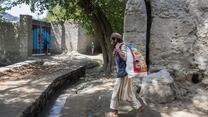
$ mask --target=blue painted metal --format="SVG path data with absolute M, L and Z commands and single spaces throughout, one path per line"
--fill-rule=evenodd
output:
M 47 54 L 48 52 L 51 48 L 51 32 L 50 34 L 51 27 L 45 26 L 41 26 L 41 24 L 39 25 L 33 25 L 32 33 L 33 53 L 33 54 L 37 54 L 46 53 L 46 49 L 47 50 Z

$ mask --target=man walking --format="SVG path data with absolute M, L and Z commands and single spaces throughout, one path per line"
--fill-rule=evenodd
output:
M 118 112 L 119 102 L 122 101 L 126 101 L 130 102 L 135 109 L 139 112 L 143 112 L 144 110 L 144 108 L 139 101 L 136 96 L 136 92 L 134 83 L 131 78 L 129 78 L 127 77 L 126 66 L 126 48 L 127 48 L 125 44 L 123 44 L 123 41 L 121 35 L 118 33 L 113 33 L 111 36 L 111 42 L 113 45 L 114 46 L 113 55 L 115 61 L 117 72 L 117 77 L 115 80 L 115 82 L 112 96 L 111 98 L 110 109 L 112 109 L 112 113 L 108 113 L 110 117 L 118 117 Z

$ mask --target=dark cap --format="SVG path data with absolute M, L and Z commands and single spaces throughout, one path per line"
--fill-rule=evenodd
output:
M 111 36 L 111 41 L 114 37 L 115 38 L 121 39 L 123 37 L 118 33 L 112 33 Z

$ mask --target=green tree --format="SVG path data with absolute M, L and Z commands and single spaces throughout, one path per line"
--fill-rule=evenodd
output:
M 5 1 L 6 0 L 2 0 L 1 2 L 0 0 L 0 14 L 5 12 L 5 10 L 9 9 L 10 8 L 2 5 Z M 0 21 L 2 21 L 2 16 L 0 15 Z
M 0 14 L 4 11 L 4 10 L 0 5 Z M 0 22 L 2 20 L 2 16 L 0 15 Z
M 67 52 L 68 51 L 66 47 L 65 34 L 65 28 L 64 23 L 68 20 L 66 16 L 66 14 L 67 14 L 65 9 L 59 5 L 57 5 L 53 7 L 52 6 L 49 10 L 48 8 L 47 20 L 52 21 L 50 22 L 55 22 L 61 25 L 62 31 L 61 39 L 62 49 L 63 52 Z M 71 48 L 72 48 L 72 44 L 70 43 Z
M 111 72 L 112 64 L 112 46 L 110 43 L 110 37 L 113 31 L 122 33 L 123 29 L 123 21 L 125 6 L 127 0 L 18 0 L 11 2 L 11 5 L 15 5 L 21 3 L 31 4 L 31 9 L 36 11 L 40 11 L 40 12 L 46 9 L 48 9 L 53 15 L 57 14 L 53 12 L 53 9 L 57 7 L 57 4 L 60 8 L 58 9 L 63 11 L 62 14 L 57 15 L 56 20 L 61 21 L 65 21 L 69 19 L 73 19 L 82 23 L 90 30 L 90 28 L 93 33 L 93 29 L 94 30 L 96 38 L 99 42 L 102 50 L 104 63 L 103 67 L 106 72 L 109 73 Z

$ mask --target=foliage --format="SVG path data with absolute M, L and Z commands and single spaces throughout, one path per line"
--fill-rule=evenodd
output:
M 35 11 L 39 11 L 41 14 L 44 10 L 48 9 L 48 13 L 47 17 L 49 21 L 56 21 L 60 23 L 62 22 L 62 23 L 68 20 L 73 19 L 76 21 L 80 22 L 88 31 L 89 33 L 93 33 L 95 31 L 94 30 L 91 25 L 92 24 L 90 20 L 89 20 L 87 16 L 79 6 L 79 0 L 12 0 L 12 2 L 10 2 L 10 6 L 13 6 L 22 3 L 30 4 L 31 6 L 31 10 Z M 103 11 L 111 24 L 114 31 L 122 33 L 123 31 L 123 23 L 125 7 L 127 0 L 91 0 L 91 4 L 92 10 L 94 6 L 95 7 L 100 6 Z M 97 11 L 91 11 L 92 13 Z
M 122 33 L 123 31 L 123 25 L 124 17 L 125 7 L 127 0 L 99 0 L 99 4 L 98 2 L 99 5 L 103 10 L 112 26 L 113 30 L 116 32 Z
M 4 10 L 0 5 L 0 12 L 1 14 Z
M 1 3 L 0 5 L 0 14 L 6 12 L 4 11 L 8 8 L 7 7 L 3 7 Z M 3 21 L 1 14 L 0 16 L 0 21 Z
M 125 5 L 127 0 L 12 0 L 11 5 L 16 5 L 22 3 L 30 4 L 32 10 L 37 12 L 38 10 L 41 14 L 45 9 L 49 10 L 49 12 L 48 16 L 50 20 L 54 20 L 63 23 L 68 20 L 72 19 L 81 23 L 85 26 L 84 27 L 88 29 L 88 32 L 96 32 L 96 35 L 102 49 L 104 63 L 103 68 L 106 72 L 108 75 L 112 70 L 112 46 L 110 43 L 110 36 L 113 31 L 122 33 L 123 29 L 123 24 Z
M 62 6 L 57 5 L 56 6 L 48 10 L 47 18 L 49 21 L 56 22 L 60 22 L 58 23 L 63 22 L 65 22 L 67 20 L 66 17 L 65 13 L 66 15 L 66 10 L 61 7 Z
M 73 19 L 75 21 L 79 22 L 87 29 L 89 33 L 93 33 L 92 28 L 89 22 L 90 22 L 88 18 L 83 12 L 78 5 L 78 4 L 73 3 L 69 3 L 69 4 L 60 5 L 58 4 L 55 6 L 49 8 L 48 11 L 47 18 L 49 21 L 63 23 L 68 20 L 72 20 Z M 69 7 L 66 7 L 67 6 Z

